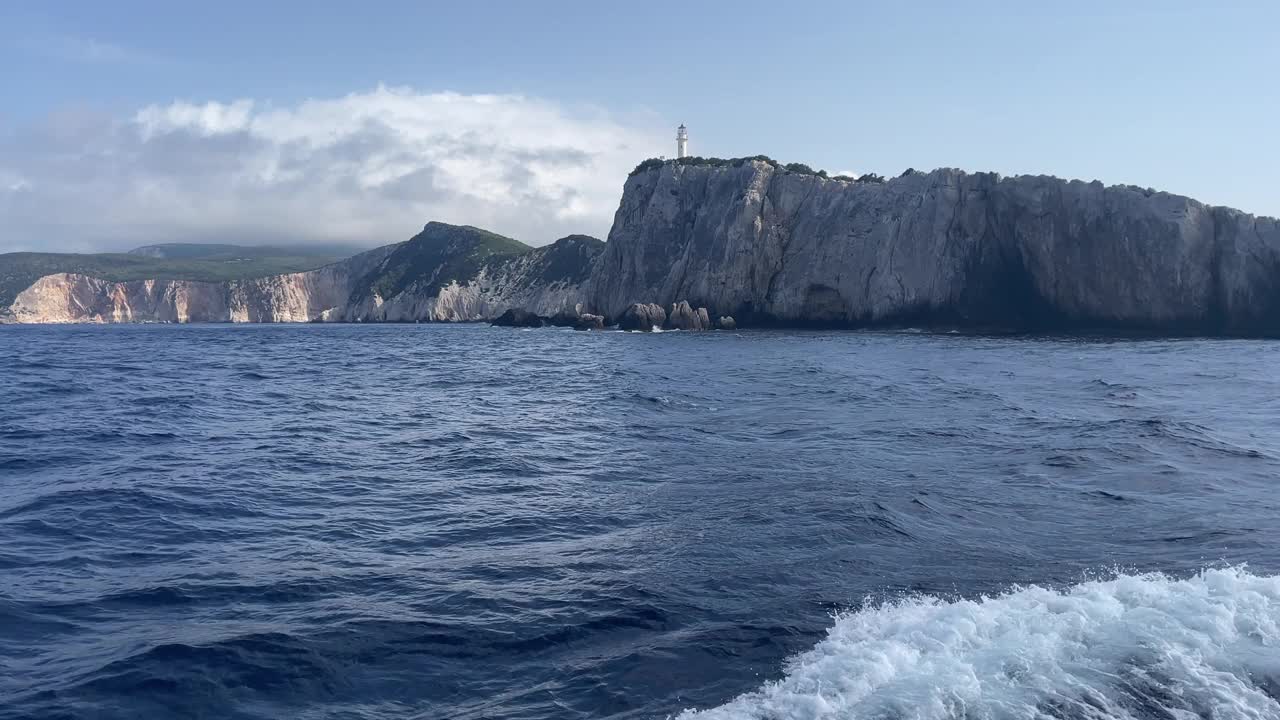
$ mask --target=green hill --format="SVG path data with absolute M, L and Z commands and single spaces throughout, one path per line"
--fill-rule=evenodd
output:
M 419 283 L 427 294 L 433 294 L 454 280 L 464 282 L 474 277 L 487 260 L 496 256 L 521 254 L 530 251 L 531 247 L 513 239 L 471 226 L 459 226 L 433 222 L 427 224 L 422 232 L 397 247 L 361 284 L 384 298 L 393 297 L 414 283 Z

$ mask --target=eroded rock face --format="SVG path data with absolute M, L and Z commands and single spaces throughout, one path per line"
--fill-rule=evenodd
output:
M 587 292 L 590 310 L 616 318 L 635 303 L 670 304 L 683 301 L 746 324 L 826 325 L 931 324 L 1034 330 L 1107 329 L 1217 334 L 1280 335 L 1280 230 L 1276 220 L 1205 205 L 1188 198 L 1134 188 L 1028 176 L 1007 178 L 949 170 L 910 174 L 882 183 L 861 183 L 790 173 L 764 162 L 748 161 L 737 167 L 664 164 L 630 176 L 607 243 Z
M 636 303 L 627 307 L 621 314 L 618 321 L 619 330 L 635 330 L 649 332 L 657 328 L 662 328 L 666 321 L 666 312 L 661 306 L 650 303 Z
M 462 322 L 486 320 L 497 317 L 510 308 L 517 308 L 547 318 L 566 313 L 576 316 L 583 299 L 582 283 L 588 278 L 593 262 L 604 246 L 600 241 L 586 236 L 575 235 L 564 238 L 550 245 L 531 249 L 521 254 L 496 257 L 480 265 L 473 275 L 445 283 L 438 276 L 428 275 L 389 297 L 383 297 L 370 282 L 358 282 L 343 316 L 333 319 L 364 322 Z M 392 268 L 378 268 L 368 274 L 379 275 Z M 470 252 L 466 246 L 458 248 L 461 253 Z M 389 256 L 386 261 L 389 265 L 397 260 Z M 443 225 L 435 222 L 427 228 Z
M 736 322 L 732 316 L 721 316 L 716 321 L 715 325 L 716 329 L 725 330 L 735 330 L 737 327 Z
M 385 258 L 391 247 L 366 252 L 344 261 L 311 271 L 220 283 L 179 280 L 146 280 L 114 282 L 72 273 L 62 273 L 45 276 L 17 295 L 10 309 L 10 321 L 20 323 L 199 322 L 302 322 L 340 319 L 345 312 L 353 281 Z
M 664 324 L 664 329 L 681 330 L 711 330 L 711 322 L 706 308 L 699 308 L 695 311 L 686 300 L 671 304 L 671 309 Z

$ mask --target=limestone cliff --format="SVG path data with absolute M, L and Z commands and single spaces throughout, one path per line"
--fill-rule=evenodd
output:
M 379 248 L 312 271 L 225 282 L 153 279 L 115 283 L 81 274 L 59 273 L 45 276 L 17 294 L 12 304 L 0 312 L 0 323 L 161 322 L 476 321 L 492 318 L 511 307 L 528 307 L 543 315 L 576 308 L 582 301 L 581 286 L 603 243 L 587 236 L 570 236 L 544 248 L 534 248 L 473 228 L 432 223 L 410 241 Z
M 353 283 L 381 261 L 396 246 L 382 247 L 312 271 L 225 282 L 151 279 L 122 282 L 113 282 L 77 273 L 60 273 L 44 276 L 16 296 L 3 321 L 21 323 L 186 322 L 302 322 L 328 319 L 345 308 Z
M 950 170 L 908 174 L 885 182 L 856 182 L 791 171 L 761 159 L 713 163 L 648 162 L 629 178 L 606 246 L 587 289 L 590 308 L 616 319 L 633 303 L 689 303 L 747 324 L 825 325 L 930 324 L 1046 330 L 1089 328 L 1213 334 L 1280 335 L 1280 228 L 1277 221 L 1150 190 L 1029 176 L 1010 177 Z
M 116 283 L 73 272 L 47 275 L 28 286 L 22 275 L 0 272 L 0 289 L 23 287 L 0 312 L 0 322 L 142 322 L 473 321 L 494 319 L 513 308 L 545 317 L 590 311 L 618 323 L 632 306 L 657 308 L 663 319 L 637 315 L 630 324 L 647 329 L 664 324 L 682 328 L 766 324 L 835 326 L 922 325 L 1049 331 L 1088 329 L 1186 334 L 1280 336 L 1280 226 L 1276 221 L 1149 190 L 1032 176 L 1009 177 L 945 169 L 883 181 L 828 178 L 799 165 L 782 167 L 766 159 L 715 161 L 646 161 L 629 177 L 607 243 L 576 235 L 539 249 L 472 227 L 430 223 L 414 238 L 306 272 L 224 282 L 155 279 Z M 670 324 L 667 309 L 680 310 Z

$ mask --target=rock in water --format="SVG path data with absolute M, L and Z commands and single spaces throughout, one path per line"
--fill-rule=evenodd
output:
M 686 300 L 671 304 L 671 310 L 664 325 L 664 329 L 679 330 L 707 330 L 711 328 L 709 316 L 705 308 L 693 309 Z
M 548 324 L 545 319 L 533 313 L 520 309 L 514 308 L 506 311 L 490 323 L 494 326 L 521 327 L 542 327 Z
M 700 163 L 650 162 L 628 177 L 612 230 L 587 289 L 589 307 L 612 318 L 636 302 L 670 304 L 681 300 L 753 324 L 852 326 L 909 324 L 1030 330 L 1110 329 L 1191 334 L 1280 335 L 1280 222 L 1149 190 L 1032 176 L 1009 177 L 944 169 L 881 181 L 854 181 L 789 170 L 764 159 Z
M 584 313 L 578 317 L 572 328 L 576 330 L 603 330 L 605 326 L 604 323 L 604 317 L 600 315 L 590 314 Z
M 737 326 L 733 317 L 729 316 L 720 316 L 716 323 L 716 328 L 723 330 L 735 330 Z
M 650 303 L 634 303 L 626 308 L 621 314 L 618 323 L 620 330 L 636 330 L 648 332 L 664 326 L 666 319 L 666 312 L 661 306 Z

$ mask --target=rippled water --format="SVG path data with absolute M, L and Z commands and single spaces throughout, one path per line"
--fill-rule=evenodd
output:
M 1243 341 L 1094 341 L 868 333 L 604 333 L 426 325 L 0 328 L 0 718 L 660 718 L 701 711 L 714 718 L 1280 717 L 1280 343 Z

